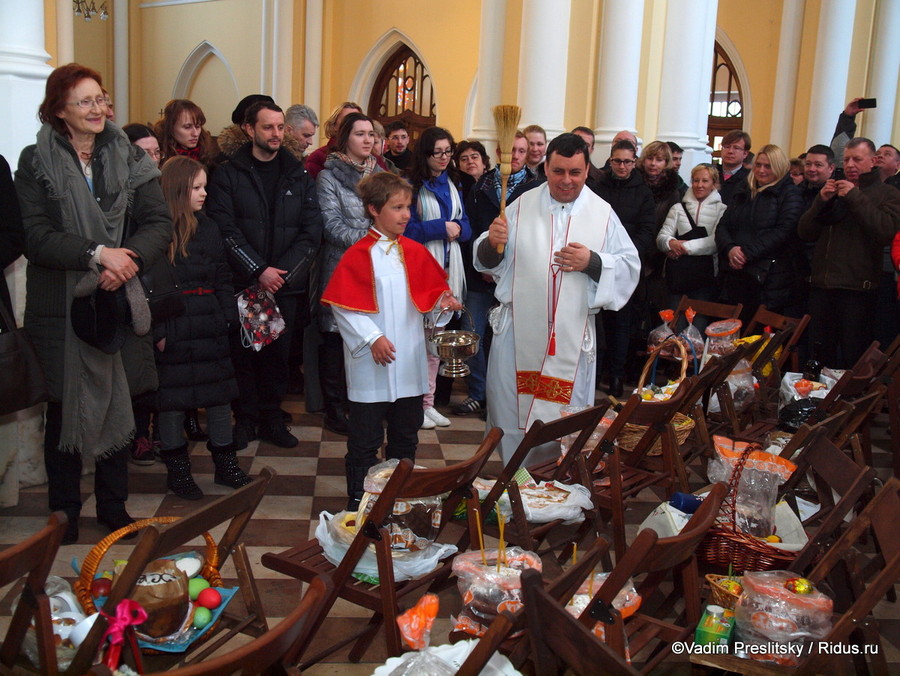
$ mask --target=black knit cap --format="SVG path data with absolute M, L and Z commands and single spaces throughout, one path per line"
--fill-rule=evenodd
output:
M 232 114 L 231 119 L 233 124 L 240 125 L 244 124 L 246 111 L 255 103 L 264 101 L 270 103 L 275 103 L 271 96 L 260 94 L 253 94 L 245 97 L 238 103 Z

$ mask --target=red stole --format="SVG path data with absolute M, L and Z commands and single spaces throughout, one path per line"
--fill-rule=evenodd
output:
M 379 312 L 372 261 L 370 250 L 382 236 L 371 228 L 366 236 L 349 248 L 341 258 L 319 302 L 354 311 L 373 314 Z M 432 310 L 444 292 L 449 290 L 446 273 L 424 246 L 404 236 L 399 236 L 396 241 L 400 251 L 400 259 L 406 271 L 407 285 L 411 300 L 418 311 L 424 313 Z

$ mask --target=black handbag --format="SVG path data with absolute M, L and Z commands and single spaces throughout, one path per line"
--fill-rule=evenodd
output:
M 702 255 L 696 256 L 684 255 L 676 259 L 667 258 L 665 264 L 665 277 L 669 291 L 673 294 L 686 294 L 697 289 L 710 286 L 715 283 L 715 272 L 713 255 Z M 709 236 L 707 229 L 697 226 L 686 205 L 682 201 L 681 205 L 692 227 L 688 232 L 674 238 L 683 241 L 698 239 Z
M 174 270 L 167 257 L 163 255 L 139 277 L 143 286 L 150 310 L 153 323 L 159 323 L 171 318 L 184 314 L 185 308 L 183 291 L 178 283 Z
M 50 398 L 43 370 L 31 340 L 25 330 L 17 327 L 11 309 L 0 299 L 0 372 L 3 376 L 0 380 L 0 416 L 28 408 Z

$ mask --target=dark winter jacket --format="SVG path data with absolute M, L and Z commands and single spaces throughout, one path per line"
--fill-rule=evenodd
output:
M 35 175 L 34 164 L 35 146 L 28 146 L 22 151 L 15 179 L 25 234 L 25 252 L 29 262 L 27 269 L 25 325 L 38 353 L 47 378 L 51 400 L 60 401 L 62 394 L 63 360 L 68 306 L 72 300 L 66 296 L 66 270 L 88 270 L 91 241 L 62 230 L 60 203 L 49 196 L 47 188 Z M 139 267 L 144 270 L 162 256 L 171 237 L 172 221 L 158 181 L 154 179 L 135 189 L 130 211 L 130 226 L 121 246 L 137 253 Z M 150 337 L 139 338 L 130 333 L 121 353 L 132 397 L 156 389 L 156 372 Z M 117 196 L 106 193 L 102 166 L 94 161 L 94 194 L 103 210 L 108 210 Z M 102 144 L 114 142 L 115 136 L 122 133 L 109 125 L 96 137 L 95 150 Z M 138 161 L 145 156 L 144 150 L 134 145 L 130 161 Z M 72 163 L 80 162 L 70 145 Z
M 12 307 L 3 271 L 9 265 L 17 260 L 24 251 L 24 236 L 21 215 L 15 189 L 10 172 L 10 168 L 5 158 L 0 154 L 0 303 L 5 303 L 7 308 Z
M 611 172 L 601 171 L 594 192 L 611 205 L 615 213 L 625 228 L 639 253 L 646 252 L 655 246 L 655 234 L 658 230 L 656 222 L 656 206 L 653 194 L 638 172 L 632 171 L 627 179 L 620 179 Z
M 672 206 L 682 200 L 683 193 L 679 188 L 680 176 L 672 169 L 667 169 L 657 183 L 651 183 L 640 168 L 633 173 L 638 175 L 646 184 L 652 194 L 655 205 L 654 214 L 654 225 L 649 247 L 639 249 L 645 274 L 657 273 L 662 270 L 666 257 L 655 247 L 655 240 Z
M 722 260 L 720 268 L 725 274 L 733 274 L 727 259 L 729 251 L 739 245 L 748 260 L 741 274 L 751 274 L 763 282 L 760 302 L 770 307 L 783 308 L 797 302 L 801 281 L 799 257 L 803 256 L 795 230 L 803 208 L 801 192 L 788 173 L 778 183 L 760 191 L 752 200 L 749 185 L 736 191 L 716 231 L 716 245 Z
M 287 271 L 280 295 L 307 292 L 309 284 L 308 276 L 321 240 L 322 223 L 314 182 L 302 165 L 288 150 L 281 148 L 273 162 L 279 162 L 279 182 L 272 220 L 263 184 L 252 162 L 252 144 L 245 144 L 236 151 L 229 162 L 217 169 L 210 184 L 206 212 L 220 228 L 233 275 L 234 289 L 238 291 L 253 285 L 266 267 L 273 267 Z
M 155 352 L 159 380 L 158 403 L 159 411 L 178 411 L 227 404 L 239 396 L 230 351 L 228 334 L 238 323 L 237 307 L 231 286 L 231 275 L 218 227 L 202 212 L 197 212 L 198 227 L 188 246 L 188 256 L 176 255 L 173 270 L 183 294 L 185 312 L 153 326 L 154 343 L 165 337 L 165 350 Z
M 468 242 L 460 243 L 466 275 L 467 290 L 493 294 L 495 283 L 486 281 L 473 265 L 473 245 L 480 235 L 486 232 L 493 220 L 499 215 L 500 207 L 497 192 L 494 188 L 494 176 L 500 171 L 496 168 L 485 172 L 470 191 L 465 203 L 465 211 L 468 217 L 472 235 Z M 513 190 L 507 201 L 507 206 L 515 201 L 520 195 L 534 187 L 539 186 L 541 182 L 531 174 L 528 168 L 529 176 Z
M 325 169 L 317 176 L 317 195 L 323 219 L 323 245 L 320 253 L 321 271 L 318 282 L 317 297 L 321 296 L 339 261 L 348 248 L 364 237 L 371 226 L 371 222 L 366 215 L 361 198 L 356 189 L 363 175 L 347 163 L 335 158 L 329 158 L 326 162 Z M 339 332 L 331 305 L 319 305 L 318 310 L 321 331 Z M 374 173 L 379 173 L 383 170 L 376 166 Z
M 818 195 L 808 211 L 799 219 L 798 234 L 805 241 L 816 242 L 812 263 L 812 285 L 819 288 L 861 291 L 877 289 L 882 275 L 882 260 L 884 247 L 889 245 L 900 228 L 900 191 L 881 182 L 878 167 L 860 177 L 859 187 L 851 190 L 842 198 L 835 196 L 826 202 Z
M 734 193 L 740 188 L 747 186 L 748 179 L 750 171 L 745 166 L 739 169 L 726 180 L 724 178 L 723 168 L 719 164 L 718 169 L 723 179 L 719 191 L 722 200 L 727 206 L 731 206 Z

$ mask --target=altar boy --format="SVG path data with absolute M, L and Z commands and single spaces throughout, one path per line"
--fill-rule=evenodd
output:
M 365 211 L 372 223 L 368 234 L 344 253 L 320 301 L 332 305 L 344 345 L 349 405 L 349 434 L 345 459 L 349 510 L 355 510 L 363 494 L 363 481 L 369 468 L 378 462 L 378 453 L 384 440 L 384 421 L 387 425 L 386 458 L 414 458 L 423 417 L 422 398 L 429 387 L 422 315 L 429 312 L 435 320 L 442 309 L 460 310 L 462 306 L 450 293 L 445 272 L 423 246 L 402 235 L 410 218 L 412 190 L 406 180 L 385 171 L 366 178 L 357 185 Z M 451 313 L 446 313 L 441 324 L 449 320 Z

